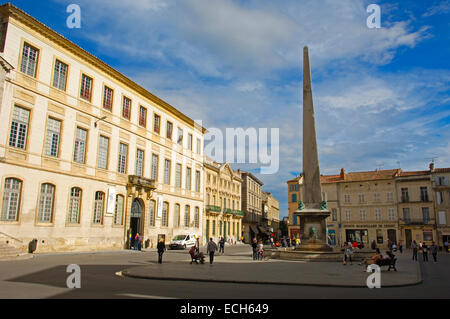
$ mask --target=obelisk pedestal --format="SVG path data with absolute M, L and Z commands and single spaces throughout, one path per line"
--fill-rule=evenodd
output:
M 303 52 L 303 174 L 302 172 L 304 189 L 303 194 L 303 202 L 299 200 L 299 206 L 294 215 L 300 217 L 300 228 L 301 244 L 299 249 L 305 250 L 329 251 L 333 249 L 327 244 L 326 219 L 330 214 L 325 201 L 322 200 L 321 186 L 316 134 L 310 69 L 308 49 L 305 45 Z

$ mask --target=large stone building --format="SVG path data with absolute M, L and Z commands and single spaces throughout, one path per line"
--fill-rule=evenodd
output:
M 400 169 L 345 173 L 344 169 L 337 175 L 321 176 L 322 198 L 326 200 L 331 213 L 327 220 L 328 241 L 332 245 L 340 245 L 346 241 L 360 241 L 368 246 L 374 239 L 379 246 L 385 246 L 388 239 L 396 242 L 401 240 L 408 248 L 413 240 L 430 243 L 439 240 L 440 245 L 444 239 L 448 239 L 448 210 L 445 206 L 445 193 L 446 189 L 444 176 L 447 169 L 433 169 L 426 171 L 407 172 Z M 299 230 L 299 222 L 294 219 L 293 212 L 298 208 L 298 200 L 302 200 L 302 175 L 287 182 L 289 195 L 289 237 L 297 237 Z M 435 208 L 433 201 L 435 196 L 433 191 L 442 190 L 442 202 Z M 436 225 L 437 218 L 435 213 L 442 210 L 439 231 Z M 441 186 L 435 186 L 437 182 Z
M 262 209 L 262 189 L 263 183 L 251 173 L 238 170 L 242 179 L 241 195 L 242 201 L 242 211 L 244 212 L 243 227 L 243 235 L 245 243 L 250 243 L 254 237 L 261 238 L 267 231 L 263 220 Z
M 0 105 L 0 117 L 4 123 L 0 128 L 0 208 L 0 231 L 3 236 L 17 239 L 16 243 L 26 245 L 34 238 L 38 239 L 37 251 L 76 250 L 123 248 L 127 246 L 129 238 L 139 231 L 146 246 L 155 246 L 158 237 L 165 237 L 166 241 L 180 233 L 202 233 L 204 207 L 203 137 L 205 130 L 184 114 L 81 48 L 14 6 L 7 4 L 0 7 L 1 33 L 2 99 Z
M 433 199 L 435 206 L 436 221 L 437 231 L 437 241 L 438 245 L 442 247 L 445 242 L 450 242 L 450 172 L 450 168 L 434 168 L 434 164 L 430 167 L 431 171 L 431 182 L 433 190 L 435 196 Z
M 228 163 L 223 164 L 217 163 L 205 157 L 204 165 L 206 182 L 205 183 L 205 220 L 203 228 L 204 238 L 212 238 L 217 241 L 221 237 L 227 239 L 231 239 L 235 242 L 240 241 L 242 233 L 242 219 L 244 215 L 241 209 L 241 186 L 242 180 L 239 173 L 233 170 Z
M 263 219 L 266 223 L 266 227 L 267 231 L 274 234 L 274 236 L 277 236 L 279 228 L 280 221 L 279 212 L 279 201 L 275 198 L 274 198 L 270 192 L 263 192 L 262 196 L 263 214 Z

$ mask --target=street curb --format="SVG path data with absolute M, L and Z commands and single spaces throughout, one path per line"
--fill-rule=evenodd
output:
M 138 279 L 158 280 L 177 281 L 204 282 L 230 283 L 241 284 L 273 285 L 294 286 L 326 287 L 353 288 L 367 288 L 367 285 L 354 285 L 334 284 L 312 283 L 308 282 L 300 283 L 276 282 L 270 281 L 256 281 L 236 280 L 214 279 L 191 278 L 169 277 L 161 277 L 149 275 L 141 275 L 135 274 L 131 272 L 127 269 L 120 271 L 120 276 Z M 381 288 L 390 288 L 411 286 L 420 285 L 423 281 L 419 271 L 417 274 L 417 281 L 410 283 L 401 284 L 385 285 Z

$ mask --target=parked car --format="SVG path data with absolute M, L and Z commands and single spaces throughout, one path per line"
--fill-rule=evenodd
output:
M 183 234 L 179 235 L 174 236 L 171 241 L 169 244 L 169 248 L 172 249 L 184 249 L 188 247 L 189 248 L 195 245 L 196 243 L 196 238 L 197 238 L 196 234 Z

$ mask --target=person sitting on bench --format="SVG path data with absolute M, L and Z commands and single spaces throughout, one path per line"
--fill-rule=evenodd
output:
M 368 265 L 373 264 L 377 264 L 377 261 L 382 260 L 383 258 L 379 249 L 380 248 L 376 248 L 375 255 L 371 257 L 365 258 L 361 264 L 360 262 L 360 265 L 364 265 L 364 271 L 366 271 Z

